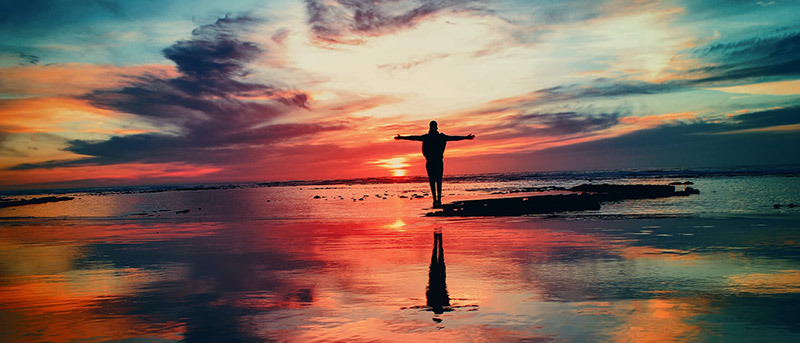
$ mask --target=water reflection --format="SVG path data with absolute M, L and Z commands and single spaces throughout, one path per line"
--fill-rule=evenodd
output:
M 358 222 L 330 221 L 272 221 L 248 220 L 235 222 L 121 221 L 49 221 L 40 225 L 7 222 L 0 232 L 0 341 L 17 342 L 38 341 L 397 341 L 614 341 L 618 342 L 736 340 L 798 341 L 800 330 L 791 311 L 800 305 L 800 253 L 795 222 L 756 220 L 749 221 L 677 219 L 606 221 L 508 220 L 430 221 L 403 217 L 403 231 L 391 229 L 375 230 L 394 219 Z M 446 270 L 441 225 L 451 225 L 448 234 L 448 265 Z M 768 234 L 752 228 L 769 228 Z M 642 228 L 653 233 L 641 236 Z
M 429 270 L 429 282 L 426 290 L 427 306 L 431 310 L 436 314 L 441 314 L 447 311 L 452 311 L 449 295 L 447 290 L 446 279 L 446 269 L 444 259 L 444 252 L 442 242 L 442 235 L 441 228 L 437 228 L 434 234 L 434 243 Z
M 438 227 L 434 229 L 433 238 L 433 246 L 429 268 L 428 277 L 428 283 L 426 289 L 426 306 L 419 306 L 405 307 L 402 309 L 417 309 L 425 311 L 430 311 L 434 313 L 433 321 L 438 323 L 442 322 L 441 314 L 453 311 L 457 308 L 467 308 L 467 311 L 477 311 L 478 305 L 471 304 L 467 305 L 452 305 L 450 296 L 447 288 L 446 273 L 446 267 L 444 257 L 443 239 L 442 228 Z M 467 300 L 465 299 L 454 299 L 457 300 Z

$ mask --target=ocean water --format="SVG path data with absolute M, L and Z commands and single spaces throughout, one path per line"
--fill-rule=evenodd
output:
M 423 215 L 431 209 L 426 184 L 412 178 L 395 184 L 359 180 L 273 184 L 215 185 L 198 190 L 177 190 L 185 186 L 65 192 L 75 200 L 0 209 L 0 342 L 85 341 L 220 342 L 224 341 L 355 342 L 457 341 L 584 342 L 710 342 L 799 341 L 800 326 L 796 312 L 800 299 L 800 209 L 774 205 L 800 204 L 800 177 L 795 173 L 653 172 L 489 175 L 454 178 L 445 183 L 444 201 L 539 194 L 583 183 L 664 183 L 689 181 L 702 193 L 686 197 L 607 203 L 598 211 L 501 218 L 431 218 Z
M 69 190 L 28 195 L 10 193 L 9 198 L 33 198 L 53 195 L 75 197 L 70 201 L 0 209 L 0 217 L 75 218 L 150 218 L 155 217 L 200 218 L 235 217 L 256 219 L 307 218 L 347 218 L 363 216 L 363 207 L 370 207 L 370 216 L 415 215 L 430 212 L 429 184 L 422 177 L 399 178 L 291 182 L 279 183 L 133 187 L 86 190 Z M 677 191 L 690 186 L 700 190 L 700 195 L 657 199 L 624 201 L 604 204 L 599 211 L 567 212 L 558 216 L 655 216 L 730 217 L 792 217 L 800 215 L 799 207 L 789 208 L 789 204 L 800 205 L 800 171 L 791 170 L 778 172 L 725 172 L 671 171 L 512 174 L 457 176 L 445 180 L 443 202 L 500 197 L 511 197 L 557 193 L 562 189 L 586 183 L 601 184 L 666 184 L 689 181 L 692 185 L 675 185 Z M 783 205 L 776 209 L 775 204 Z

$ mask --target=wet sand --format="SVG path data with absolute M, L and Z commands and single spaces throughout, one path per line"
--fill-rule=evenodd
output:
M 800 269 L 796 222 L 783 220 L 678 218 L 610 220 L 516 218 L 439 219 L 410 217 L 382 218 L 205 221 L 190 218 L 97 220 L 8 220 L 3 222 L 0 289 L 0 338 L 4 341 L 41 341 L 149 339 L 168 341 L 260 341 L 273 339 L 291 341 L 454 341 L 749 341 L 761 339 L 788 341 L 798 338 L 799 328 L 792 313 L 800 302 Z M 444 282 L 450 309 L 438 315 L 429 305 L 434 236 L 436 230 L 442 231 Z
M 696 341 L 797 341 L 800 331 L 794 312 L 800 303 L 800 239 L 796 217 L 788 208 L 766 215 L 707 217 L 681 214 L 680 201 L 703 204 L 719 201 L 701 197 L 680 197 L 646 203 L 611 203 L 611 212 L 559 216 L 487 218 L 426 218 L 430 198 L 413 197 L 423 194 L 424 185 L 386 189 L 386 185 L 145 193 L 141 194 L 81 195 L 70 201 L 0 210 L 0 277 L 0 341 L 29 342 L 52 341 L 294 341 L 402 342 L 407 341 L 643 342 Z M 450 200 L 468 199 L 472 194 L 454 192 Z M 440 231 L 440 245 L 433 238 Z

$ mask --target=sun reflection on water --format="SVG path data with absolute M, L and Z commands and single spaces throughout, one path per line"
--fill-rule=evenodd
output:
M 397 219 L 396 221 L 390 224 L 383 226 L 386 228 L 394 229 L 398 231 L 399 232 L 403 232 L 407 231 L 403 228 L 407 225 L 406 224 L 402 219 Z
M 754 231 L 745 223 L 741 230 L 721 240 L 720 235 L 704 235 L 727 226 L 726 221 L 660 220 L 658 228 L 647 222 L 626 221 L 500 220 L 493 218 L 446 220 L 397 215 L 377 219 L 321 220 L 245 220 L 225 222 L 77 221 L 52 221 L 45 225 L 10 225 L 0 232 L 0 312 L 10 319 L 0 321 L 0 341 L 114 340 L 161 339 L 166 341 L 191 340 L 201 337 L 219 341 L 413 341 L 685 341 L 729 338 L 723 330 L 726 318 L 748 319 L 741 311 L 754 311 L 739 299 L 758 304 L 758 320 L 766 318 L 780 325 L 794 325 L 779 303 L 797 301 L 798 268 L 796 261 L 759 256 L 754 252 L 732 254 L 729 248 L 741 246 Z M 770 225 L 774 244 L 784 246 L 794 227 L 783 230 Z M 360 203 L 393 205 L 376 196 Z M 645 227 L 663 235 L 633 235 Z M 767 331 L 783 339 L 787 331 Z M 696 235 L 686 237 L 674 233 L 690 231 Z M 444 243 L 441 226 L 449 227 Z M 762 299 L 775 298 L 773 305 Z

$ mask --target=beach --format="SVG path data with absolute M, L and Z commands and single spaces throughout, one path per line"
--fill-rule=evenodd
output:
M 535 177 L 485 176 L 445 182 L 444 202 L 553 193 L 545 188 L 572 186 L 584 183 L 653 184 L 688 181 L 701 192 L 691 196 L 611 202 L 596 210 L 529 216 L 446 218 L 424 216 L 432 207 L 424 183 L 341 183 L 224 187 L 191 190 L 78 192 L 68 193 L 73 200 L 0 209 L 0 340 L 17 342 L 60 341 L 346 341 L 355 342 L 452 341 L 571 342 L 794 341 L 800 337 L 795 311 L 800 302 L 800 210 L 787 207 L 800 188 L 797 174 L 662 174 L 654 175 L 579 175 Z M 441 232 L 441 250 L 436 249 L 434 235 Z
M 7 1 L 2 2 L 0 61 L 0 342 L 566 342 L 800 342 L 800 81 L 800 1 L 480 1 L 466 0 L 142 1 Z

